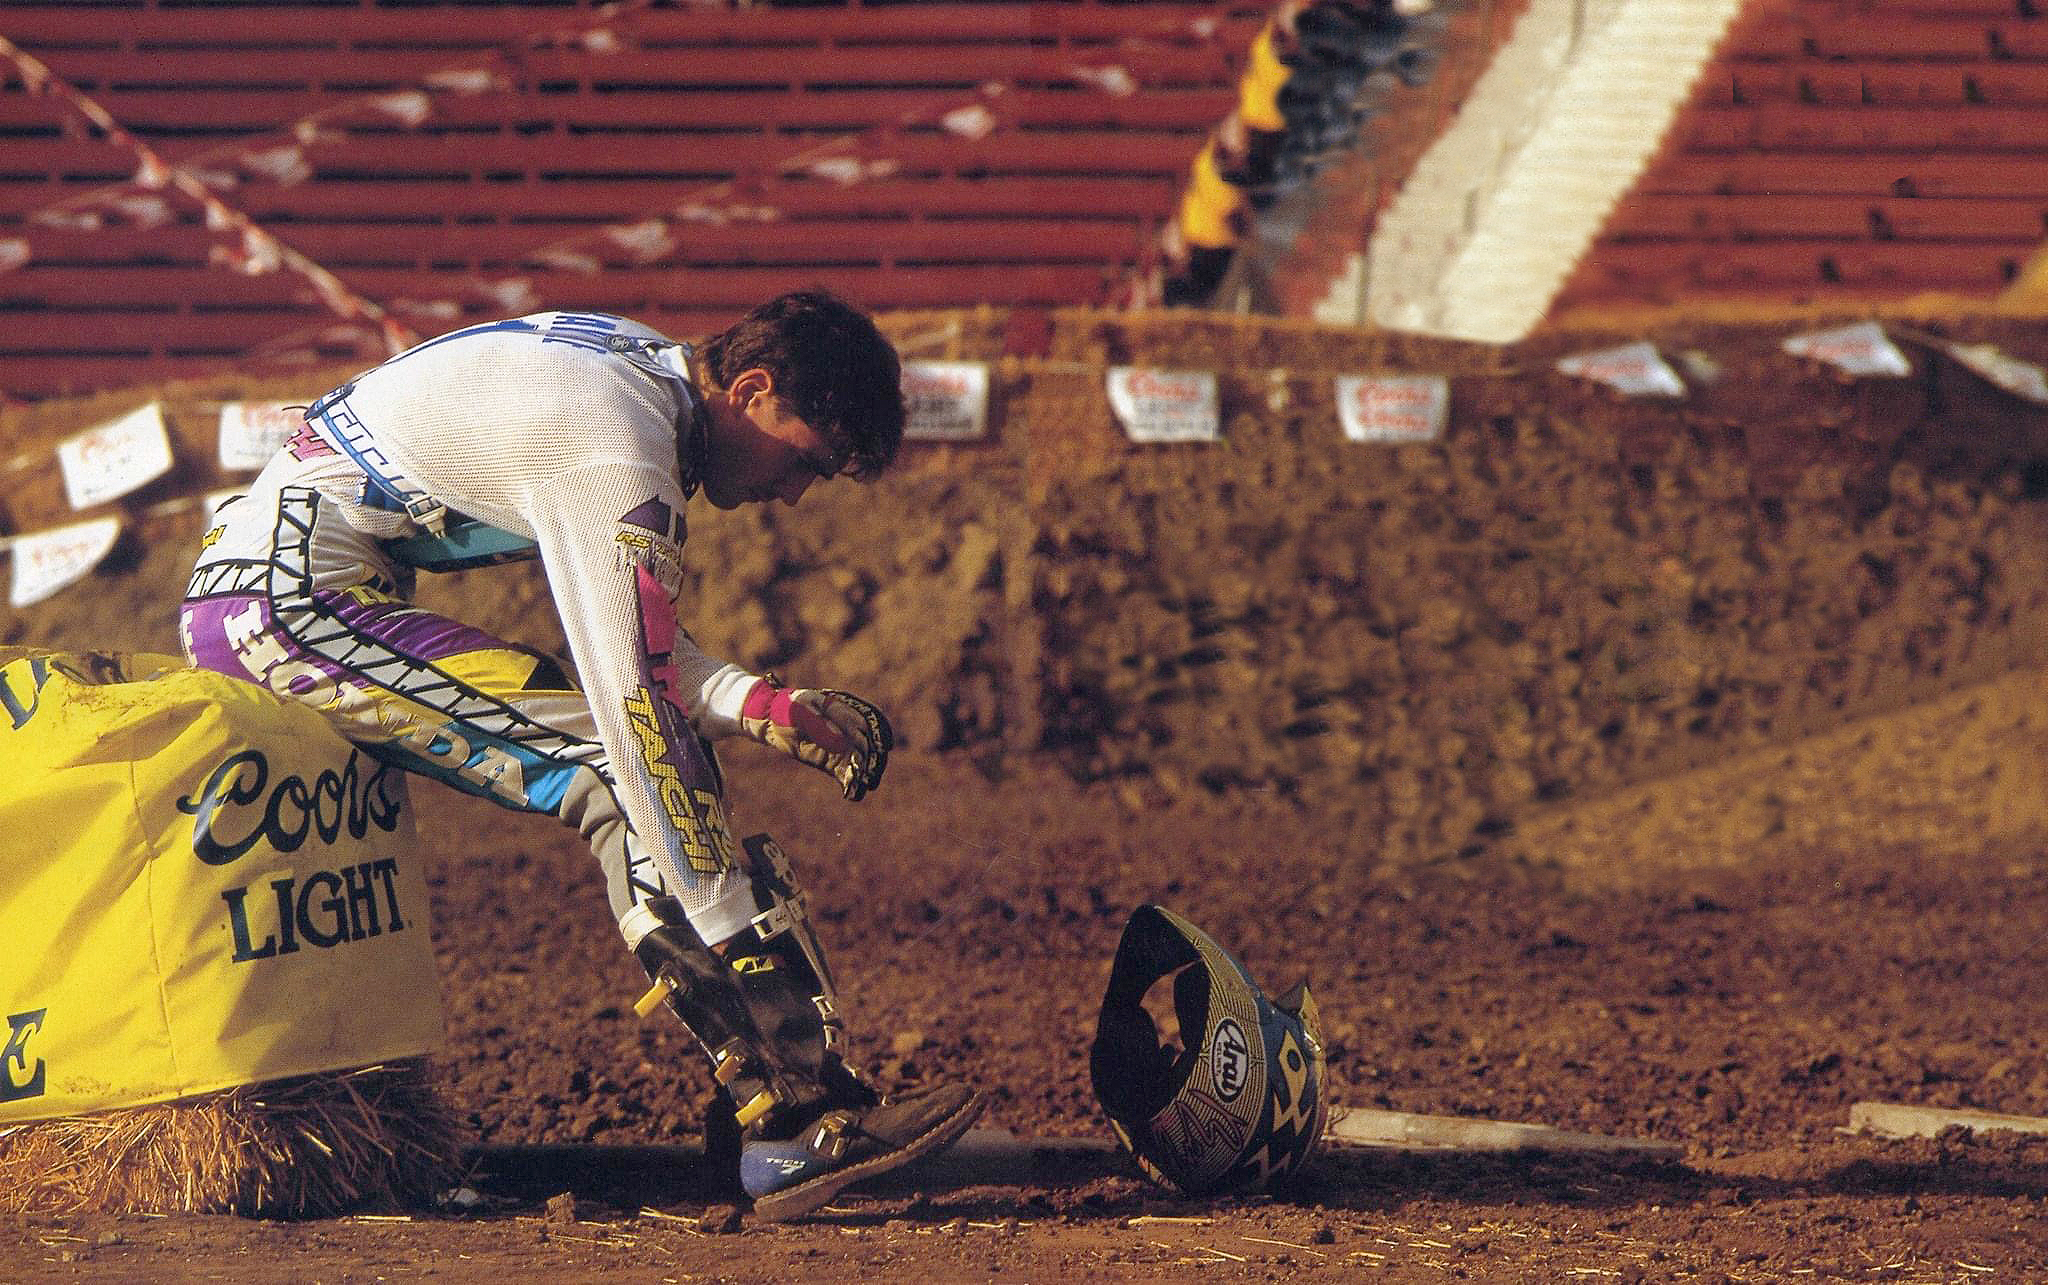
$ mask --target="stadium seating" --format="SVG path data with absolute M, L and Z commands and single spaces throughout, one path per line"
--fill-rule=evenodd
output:
M 2036 5 L 2008 0 L 1932 0 L 1849 5 L 1829 0 L 1793 0 L 1788 4 L 1753 3 L 1745 10 L 1650 169 L 1619 206 L 1554 305 L 1552 311 L 1733 298 L 1855 305 L 1927 291 L 1988 300 L 2018 280 L 2048 235 L 2048 128 L 2048 20 Z
M 380 352 L 392 329 L 418 335 L 532 306 L 598 307 L 626 311 L 679 334 L 702 334 L 775 289 L 820 282 L 875 308 L 1100 301 L 1171 216 L 1187 166 L 1236 97 L 1242 59 L 1269 6 L 1173 0 L 776 4 L 739 8 L 618 4 L 380 6 L 368 0 L 185 6 L 162 0 L 10 3 L 0 29 L 22 57 L 0 67 L 0 390 L 18 397 L 206 371 L 249 359 L 301 361 Z M 148 172 L 140 148 L 199 183 L 217 210 Z M 103 111 L 125 134 L 87 124 L 79 100 Z M 324 287 L 293 255 L 333 276 Z

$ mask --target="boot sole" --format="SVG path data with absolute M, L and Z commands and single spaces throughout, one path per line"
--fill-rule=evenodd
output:
M 920 1157 L 942 1149 L 957 1140 L 980 1116 L 984 1101 L 977 1092 L 961 1109 L 900 1147 L 755 1200 L 753 1215 L 764 1222 L 778 1222 L 805 1215 L 824 1205 L 845 1188 L 867 1178 L 890 1171 Z

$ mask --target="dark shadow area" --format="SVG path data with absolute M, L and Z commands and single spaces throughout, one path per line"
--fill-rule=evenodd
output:
M 675 1205 L 732 1203 L 740 1200 L 731 1168 L 707 1161 L 701 1146 L 674 1144 L 618 1145 L 538 1144 L 482 1147 L 473 1154 L 468 1185 L 488 1203 L 542 1204 L 566 1191 L 578 1202 L 624 1209 Z M 864 1196 L 899 1199 L 978 1189 L 1080 1186 L 1130 1171 L 1126 1160 L 1107 1143 L 1073 1140 L 1036 1144 L 994 1131 L 975 1131 L 950 1149 L 856 1185 L 849 1190 Z M 1015 1198 L 995 1202 L 1014 1205 Z
M 481 1147 L 473 1156 L 468 1185 L 487 1201 L 541 1204 L 566 1191 L 578 1201 L 618 1208 L 661 1207 L 685 1203 L 710 1204 L 734 1200 L 732 1177 L 706 1164 L 701 1148 L 681 1145 L 610 1145 L 539 1144 Z
M 1422 1153 L 1355 1148 L 1325 1154 L 1289 1200 L 1331 1209 L 1385 1212 L 1422 1199 L 1448 1200 L 1478 1205 L 1607 1208 L 1688 1203 L 1701 1199 L 1718 1180 L 1680 1164 L 1635 1156 L 1595 1156 L 1542 1153 Z
M 1299 1184 L 1274 1196 L 1188 1198 L 1141 1179 L 1126 1157 L 1104 1142 L 1072 1140 L 1035 1144 L 993 1131 L 978 1131 L 953 1149 L 854 1187 L 851 1192 L 870 1198 L 913 1201 L 875 1214 L 875 1218 L 1027 1217 L 1108 1218 L 1216 1215 L 1268 1203 L 1358 1213 L 1387 1213 L 1418 1202 L 1444 1201 L 1499 1208 L 1610 1210 L 1654 1207 L 1738 1206 L 1822 1197 L 1941 1197 L 2048 1198 L 2048 1163 L 2024 1156 L 1968 1155 L 1953 1147 L 1905 1144 L 1913 1153 L 1860 1158 L 1802 1178 L 1718 1174 L 1657 1158 L 1546 1153 L 1432 1153 L 1347 1147 L 1322 1154 Z M 470 1184 L 489 1204 L 538 1205 L 567 1192 L 579 1203 L 626 1210 L 738 1202 L 728 1174 L 706 1163 L 699 1147 L 679 1145 L 564 1145 L 491 1146 L 477 1151 Z

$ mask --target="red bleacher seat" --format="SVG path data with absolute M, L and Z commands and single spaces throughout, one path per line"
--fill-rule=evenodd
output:
M 1933 290 L 1990 297 L 2005 288 L 2048 238 L 2048 125 L 2048 15 L 2016 0 L 1761 0 L 1745 9 L 1660 152 L 1583 258 L 1558 306 L 1730 297 L 1846 300 Z
M 1270 3 L 1070 0 L 623 9 L 611 17 L 598 6 L 240 3 L 220 6 L 137 0 L 114 4 L 29 0 L 7 6 L 4 33 L 165 159 L 207 183 L 231 216 L 208 229 L 192 196 L 172 189 L 136 204 L 137 153 L 64 121 L 60 99 L 24 92 L 22 71 L 0 60 L 0 249 L 25 243 L 28 262 L 0 275 L 0 369 L 10 393 L 71 381 L 23 372 L 68 353 L 98 371 L 91 344 L 120 345 L 139 360 L 257 347 L 287 325 L 332 323 L 307 281 L 287 271 L 252 276 L 215 262 L 238 249 L 242 216 L 373 302 L 387 302 L 421 334 L 505 308 L 480 282 L 520 277 L 541 306 L 609 307 L 700 325 L 786 287 L 834 283 L 868 307 L 1095 303 L 1171 217 L 1190 159 L 1235 100 L 1237 70 Z M 632 233 L 663 220 L 674 251 L 642 267 Z M 551 249 L 608 265 L 596 276 L 533 264 Z M 831 160 L 851 155 L 872 163 L 855 183 Z

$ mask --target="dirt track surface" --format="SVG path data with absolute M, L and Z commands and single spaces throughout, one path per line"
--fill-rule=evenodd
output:
M 782 835 L 815 881 L 865 1059 L 895 1083 L 965 1075 L 990 1094 L 988 1125 L 1024 1136 L 1105 1136 L 1086 1084 L 1086 1042 L 1123 911 L 1147 897 L 1179 907 L 1233 946 L 1275 988 L 1308 974 L 1332 1022 L 1338 1102 L 1682 1141 L 1684 1162 L 1332 1152 L 1289 1198 L 1218 1202 L 1181 1200 L 1144 1184 L 1111 1155 L 996 1169 L 978 1186 L 949 1171 L 932 1191 L 848 1196 L 814 1223 L 706 1232 L 722 1201 L 700 1170 L 655 1153 L 594 1150 L 685 1141 L 706 1078 L 676 1027 L 633 1019 L 634 968 L 615 944 L 588 860 L 535 824 L 439 791 L 418 796 L 435 871 L 438 936 L 452 1024 L 449 1092 L 474 1110 L 484 1144 L 571 1144 L 567 1150 L 509 1153 L 477 1182 L 488 1203 L 475 1214 L 273 1225 L 228 1218 L 15 1218 L 0 1227 L 0 1280 L 494 1279 L 761 1280 L 1349 1279 L 1946 1281 L 2037 1278 L 2048 1269 L 2048 1141 L 2007 1134 L 1900 1142 L 1841 1135 L 1852 1102 L 1866 1099 L 2035 1113 L 2048 1106 L 2046 809 L 2031 778 L 2048 747 L 2041 673 L 2028 672 L 1733 765 L 1640 788 L 1624 805 L 1576 810 L 1607 856 L 1543 869 L 1496 855 L 1411 871 L 1370 871 L 1347 859 L 1362 837 L 1319 832 L 1310 818 L 1228 804 L 1146 815 L 1047 775 L 990 782 L 943 756 L 912 756 L 876 800 L 850 808 L 802 771 L 764 760 L 731 763 L 760 797 L 780 791 L 797 819 Z M 1799 815 L 1759 835 L 1753 816 L 1790 790 Z M 578 1197 L 574 1222 L 545 1205 L 562 1191 Z M 1955 801 L 1945 814 L 1920 802 L 1937 790 Z M 1855 790 L 1827 790 L 1851 761 Z
M 1942 371 L 1872 391 L 1784 368 L 1771 336 L 1700 337 L 1735 373 L 1687 410 L 1621 404 L 1542 374 L 1545 352 L 1459 370 L 1454 428 L 1442 445 L 1333 452 L 1311 392 L 1269 403 L 1261 371 L 1401 363 L 1401 345 L 1357 355 L 1308 330 L 1110 324 L 1055 336 L 1050 358 L 1226 368 L 1227 442 L 1204 455 L 1133 452 L 1090 416 L 1100 369 L 1003 368 L 1015 415 L 987 448 L 936 451 L 873 491 L 821 495 L 818 509 L 707 520 L 692 535 L 694 631 L 717 651 L 872 693 L 901 718 L 908 744 L 874 799 L 846 806 L 823 779 L 744 745 L 727 754 L 740 831 L 772 830 L 805 874 L 850 1012 L 857 1056 L 893 1085 L 964 1076 L 988 1093 L 986 1126 L 1024 1137 L 1107 1137 L 1087 1082 L 1086 1053 L 1113 945 L 1132 906 L 1156 900 L 1202 924 L 1276 991 L 1307 975 L 1333 1038 L 1333 1098 L 1348 1105 L 1518 1121 L 1683 1144 L 1682 1162 L 1333 1152 L 1286 1198 L 1189 1202 L 1098 1153 L 852 1196 L 807 1225 L 728 1224 L 717 1183 L 682 1152 L 709 1078 L 680 1027 L 631 1015 L 643 983 L 606 916 L 592 861 L 552 825 L 417 785 L 450 1031 L 447 1089 L 488 1149 L 474 1210 L 274 1225 L 227 1218 L 13 1217 L 0 1221 L 0 1280 L 789 1280 L 2048 1280 L 2048 1141 L 2002 1134 L 1892 1142 L 1840 1132 L 1862 1099 L 2048 1115 L 2048 713 L 2041 422 Z M 0 641 L 169 650 L 172 601 L 190 552 L 142 540 L 117 571 L 31 615 L 0 619 Z M 542 645 L 560 645 L 534 583 L 492 572 L 443 591 L 438 605 Z

